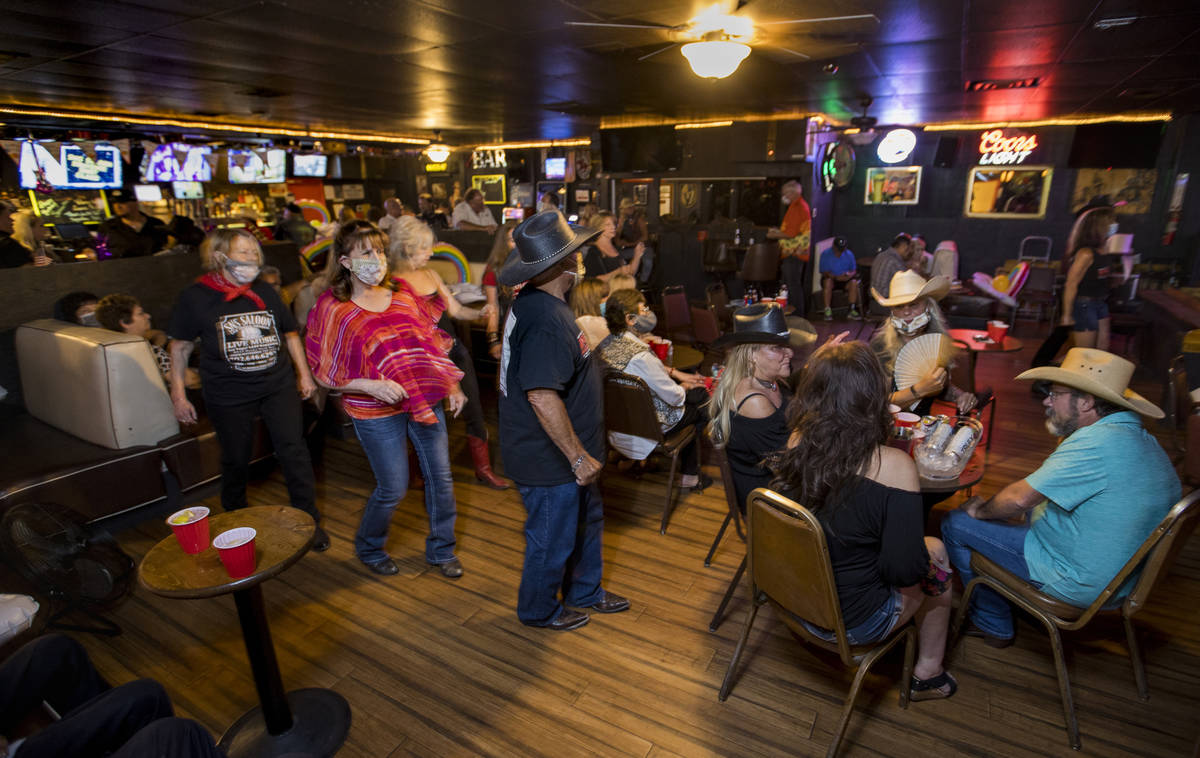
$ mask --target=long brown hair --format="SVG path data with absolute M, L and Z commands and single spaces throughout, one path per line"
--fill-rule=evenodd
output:
M 329 288 L 338 300 L 344 302 L 350 299 L 353 290 L 352 283 L 353 273 L 340 263 L 340 258 L 349 255 L 362 240 L 372 240 L 380 249 L 384 248 L 386 237 L 378 227 L 369 221 L 361 220 L 352 220 L 340 227 L 333 241 L 324 272 L 321 277 L 319 288 L 317 282 L 313 283 L 314 294 Z M 382 286 L 390 287 L 389 278 L 385 275 Z
M 601 316 L 601 305 L 609 291 L 608 285 L 598 278 L 590 277 L 581 281 L 572 288 L 570 298 L 570 303 L 575 316 Z
M 1108 234 L 1109 226 L 1116 221 L 1116 214 L 1112 207 L 1105 206 L 1090 209 L 1078 218 L 1074 224 L 1067 243 L 1066 265 L 1069 266 L 1075 255 L 1080 249 L 1090 248 L 1094 254 L 1099 255 L 1103 253 L 1104 244 Z
M 841 495 L 854 478 L 863 475 L 888 437 L 891 421 L 887 408 L 888 382 L 874 354 L 865 343 L 852 342 L 820 349 L 808 361 L 788 413 L 794 444 L 782 453 L 773 488 L 798 492 L 798 502 L 813 511 L 838 503 Z

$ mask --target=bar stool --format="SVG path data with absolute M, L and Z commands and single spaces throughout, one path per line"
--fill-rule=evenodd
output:
M 774 283 L 778 281 L 780 262 L 780 253 L 777 243 L 759 242 L 751 246 L 746 254 L 741 271 L 741 277 L 744 282 L 765 283 Z

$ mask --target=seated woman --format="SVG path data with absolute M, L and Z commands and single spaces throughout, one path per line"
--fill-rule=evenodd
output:
M 589 349 L 594 350 L 609 334 L 608 326 L 603 314 L 603 304 L 609 292 L 609 286 L 597 278 L 586 278 L 571 288 L 570 303 L 576 318 L 576 323 L 583 332 L 587 340 Z
M 792 434 L 772 487 L 813 512 L 823 527 L 848 640 L 853 645 L 880 641 L 911 618 L 916 618 L 919 650 L 911 684 L 911 700 L 952 697 L 957 688 L 956 679 L 942 667 L 951 608 L 950 571 L 944 546 L 938 539 L 922 536 L 924 522 L 916 467 L 909 455 L 886 445 L 892 420 L 887 408 L 887 381 L 870 349 L 861 341 L 822 347 L 808 361 L 788 415 Z M 833 633 L 805 623 L 810 632 L 829 640 Z
M 608 211 L 601 211 L 589 220 L 589 227 L 594 230 L 600 230 L 601 234 L 594 242 L 584 248 L 583 258 L 587 276 L 596 277 L 606 282 L 615 274 L 624 273 L 633 276 L 637 273 L 644 251 L 644 244 L 638 243 L 635 247 L 632 259 L 627 263 L 619 250 L 614 243 L 616 228 L 613 214 Z
M 108 330 L 125 333 L 144 338 L 149 345 L 165 382 L 169 384 L 171 374 L 172 358 L 166 347 L 168 339 L 166 333 L 151 328 L 151 317 L 134 297 L 126 294 L 115 293 L 104 296 L 96 305 L 94 313 L 100 326 Z M 187 366 L 184 370 L 186 388 L 195 389 L 200 387 L 200 379 L 197 370 Z
M 700 375 L 666 367 L 650 348 L 647 337 L 656 325 L 656 318 L 646 305 L 644 296 L 636 290 L 621 290 L 607 298 L 605 314 L 610 333 L 597 348 L 598 355 L 608 368 L 641 378 L 649 388 L 659 422 L 665 434 L 670 434 L 689 425 L 696 426 L 697 436 L 681 453 L 681 488 L 700 492 L 712 483 L 712 479 L 700 472 L 700 433 L 709 420 L 705 408 L 708 398 L 703 379 Z M 609 440 L 617 450 L 627 457 L 636 460 L 644 460 L 656 446 L 653 441 L 614 433 Z
M 710 419 L 708 431 L 714 447 L 724 450 L 733 476 L 733 482 L 724 482 L 726 487 L 734 487 L 738 504 L 744 511 L 746 498 L 753 489 L 768 486 L 773 475 L 767 464 L 770 458 L 785 448 L 789 434 L 786 419 L 786 407 L 792 395 L 787 385 L 794 353 L 792 343 L 801 346 L 815 341 L 815 333 L 788 328 L 781 308 L 774 304 L 759 303 L 739 310 L 734 314 L 734 330 L 714 343 L 714 348 L 728 348 L 724 361 L 724 367 L 708 408 Z
M 950 285 L 949 280 L 941 276 L 926 280 L 911 270 L 897 272 L 891 279 L 889 297 L 884 297 L 874 286 L 871 293 L 881 305 L 891 309 L 891 314 L 872 338 L 870 344 L 890 381 L 891 390 L 888 402 L 904 408 L 915 408 L 914 412 L 921 416 L 928 413 L 934 398 L 941 397 L 955 403 L 960 413 L 966 413 L 977 406 L 977 398 L 971 393 L 949 384 L 946 368 L 936 368 L 910 386 L 904 387 L 897 386 L 894 376 L 896 358 L 904 346 L 919 336 L 930 333 L 944 334 L 948 331 L 945 318 L 936 302 L 948 293 Z

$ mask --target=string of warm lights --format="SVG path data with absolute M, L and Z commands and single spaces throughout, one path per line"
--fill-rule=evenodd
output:
M 429 144 L 430 140 L 399 135 L 327 131 L 208 121 L 196 121 L 167 118 L 153 118 L 137 116 L 50 110 L 9 106 L 0 106 L 0 113 L 18 116 L 30 116 L 77 121 L 91 121 L 207 131 L 240 133 L 312 139 L 341 140 L 355 142 L 374 142 L 419 145 Z
M 571 147 L 590 146 L 591 138 L 571 138 L 562 140 L 553 140 L 499 143 L 475 146 L 472 150 L 501 150 L 533 148 Z
M 1077 126 L 1113 122 L 1136 123 L 1160 121 L 1171 121 L 1172 115 L 1168 112 L 1152 113 L 1117 114 L 1076 117 L 1066 117 L 1036 120 L 980 122 L 948 122 L 927 124 L 923 126 L 924 131 L 962 131 L 1004 128 L 1028 128 L 1050 126 Z
M 724 120 L 720 121 L 698 122 L 689 123 L 675 124 L 673 129 L 678 130 L 699 129 L 731 126 L 734 122 L 731 120 Z

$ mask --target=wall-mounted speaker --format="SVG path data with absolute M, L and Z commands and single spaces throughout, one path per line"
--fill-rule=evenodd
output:
M 938 167 L 949 168 L 954 166 L 960 146 L 961 138 L 954 136 L 941 136 L 939 139 L 934 160 L 934 165 Z

